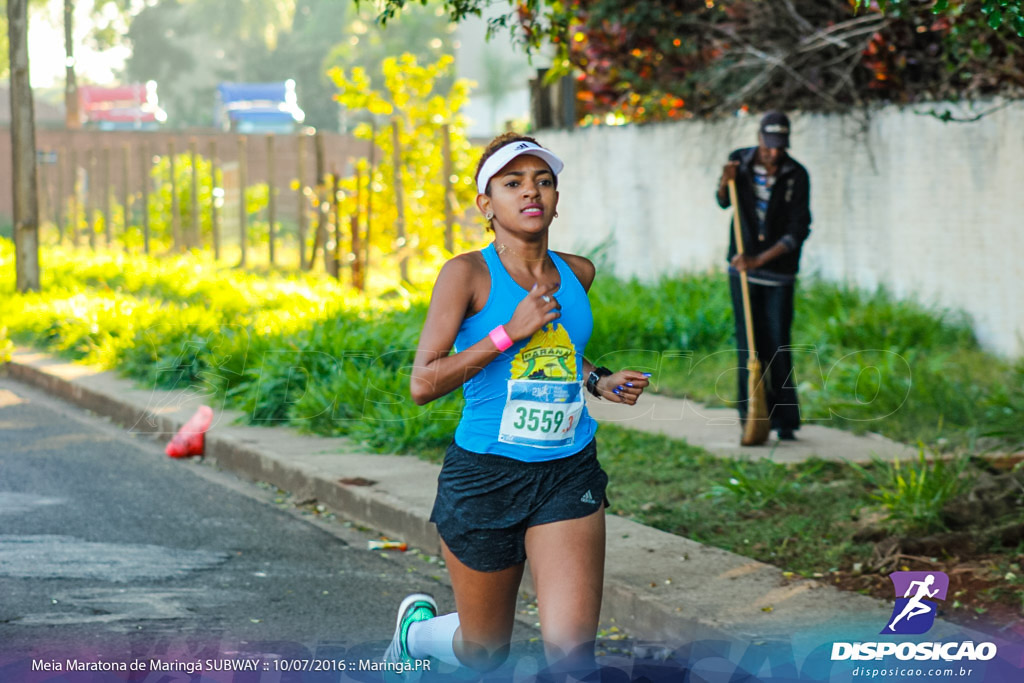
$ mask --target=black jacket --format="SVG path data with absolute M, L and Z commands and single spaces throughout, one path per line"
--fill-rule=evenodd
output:
M 759 269 L 795 276 L 798 271 L 802 245 L 810 233 L 811 214 L 809 206 L 810 186 L 809 175 L 802 165 L 787 155 L 781 164 L 774 183 L 766 215 L 763 235 L 758 235 L 753 166 L 757 147 L 736 150 L 730 154 L 729 161 L 739 161 L 736 184 L 740 211 L 745 254 L 755 255 L 769 249 L 781 240 L 789 246 L 790 250 Z M 727 260 L 731 259 L 737 253 L 731 214 L 729 227 L 730 243 Z M 723 209 L 732 205 L 727 194 L 725 202 L 718 200 Z

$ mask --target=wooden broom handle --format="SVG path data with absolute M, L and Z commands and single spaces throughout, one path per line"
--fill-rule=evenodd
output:
M 756 349 L 747 275 L 746 270 L 739 272 L 741 285 L 744 313 L 749 353 L 751 357 L 756 357 Z M 743 255 L 744 250 L 737 192 L 735 180 L 729 179 L 728 186 L 730 201 L 733 208 L 733 230 L 738 254 Z

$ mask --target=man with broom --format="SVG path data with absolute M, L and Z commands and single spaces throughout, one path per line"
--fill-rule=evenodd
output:
M 730 225 L 729 270 L 739 361 L 738 384 L 738 407 L 744 426 L 743 445 L 763 443 L 774 428 L 780 440 L 793 440 L 800 425 L 800 415 L 790 349 L 790 337 L 794 308 L 794 291 L 802 245 L 810 233 L 809 176 L 805 168 L 788 155 L 790 123 L 784 112 L 767 112 L 760 122 L 758 146 L 734 150 L 724 168 L 717 191 L 717 201 L 722 208 L 737 207 Z

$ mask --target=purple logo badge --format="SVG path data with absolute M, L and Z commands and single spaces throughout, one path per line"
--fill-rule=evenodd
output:
M 933 625 L 937 610 L 937 604 L 931 600 L 945 600 L 949 582 L 948 576 L 942 572 L 915 572 L 908 571 L 890 573 L 890 578 L 893 583 L 896 599 L 892 614 L 887 625 L 880 634 L 922 634 L 928 631 Z

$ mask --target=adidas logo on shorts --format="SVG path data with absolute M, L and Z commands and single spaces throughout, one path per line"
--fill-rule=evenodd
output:
M 597 501 L 593 497 L 591 492 L 592 491 L 588 489 L 585 494 L 581 497 L 580 501 L 584 503 L 593 504 L 597 504 Z

